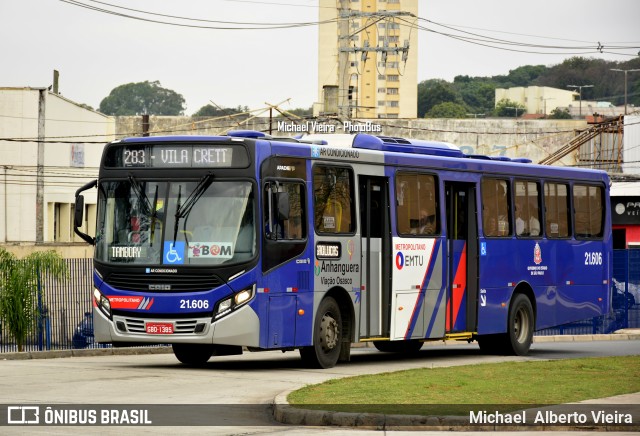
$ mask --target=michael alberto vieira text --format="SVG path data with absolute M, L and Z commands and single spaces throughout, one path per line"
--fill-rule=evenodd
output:
M 633 424 L 633 416 L 629 413 L 623 413 L 616 411 L 611 412 L 602 410 L 592 410 L 586 413 L 576 412 L 558 412 L 551 410 L 540 410 L 535 412 L 533 421 L 527 419 L 527 411 L 512 412 L 508 413 L 481 411 L 476 412 L 470 411 L 469 419 L 471 424 L 534 424 L 543 425 L 566 424 L 583 424 L 592 423 L 601 425 L 610 424 Z M 534 411 L 529 411 L 530 418 Z

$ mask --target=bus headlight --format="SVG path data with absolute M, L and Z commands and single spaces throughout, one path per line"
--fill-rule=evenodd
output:
M 255 293 L 255 284 L 252 286 L 242 290 L 231 296 L 223 300 L 218 303 L 217 308 L 215 312 L 214 319 L 217 319 L 225 315 L 249 302 L 253 297 Z
M 96 288 L 94 288 L 94 299 L 97 307 L 98 307 L 109 317 L 111 317 L 111 308 L 109 300 Z

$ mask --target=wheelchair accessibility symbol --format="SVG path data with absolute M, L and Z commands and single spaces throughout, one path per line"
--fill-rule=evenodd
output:
M 182 241 L 176 241 L 174 242 L 164 242 L 164 248 L 163 252 L 164 264 L 183 264 L 184 262 L 185 243 Z

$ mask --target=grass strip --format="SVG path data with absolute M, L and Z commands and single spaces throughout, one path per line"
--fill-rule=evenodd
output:
M 517 410 L 525 406 L 537 406 L 566 403 L 636 392 L 640 392 L 640 356 L 613 357 L 495 363 L 441 368 L 426 368 L 330 380 L 321 384 L 308 386 L 291 393 L 288 398 L 290 404 L 312 409 L 357 412 L 430 415 L 434 414 L 465 414 L 475 405 L 493 405 L 496 410 L 505 411 Z

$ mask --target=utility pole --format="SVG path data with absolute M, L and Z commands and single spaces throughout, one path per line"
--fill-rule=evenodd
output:
M 627 115 L 627 87 L 628 89 L 627 82 L 627 76 L 628 72 L 636 72 L 640 71 L 640 69 L 609 69 L 612 71 L 624 72 L 624 106 L 625 104 L 624 114 Z
M 567 85 L 567 87 L 571 88 L 575 88 L 579 89 L 579 97 L 580 101 L 579 106 L 579 115 L 580 119 L 582 117 L 581 108 L 582 92 L 582 88 L 586 88 L 593 87 L 593 85 Z
M 340 7 L 338 17 L 338 44 L 339 48 L 338 57 L 338 113 L 340 117 L 350 118 L 350 111 L 348 97 L 349 82 L 351 77 L 349 73 L 349 52 L 346 50 L 349 46 L 349 20 L 350 12 L 348 0 L 340 0 Z
M 349 29 L 349 19 L 355 19 L 368 18 L 370 22 L 367 27 L 374 25 L 379 21 L 401 16 L 415 16 L 411 13 L 404 11 L 388 11 L 366 12 L 349 10 L 349 0 L 340 0 L 338 15 L 338 83 L 339 87 L 338 94 L 338 112 L 341 117 L 351 118 L 351 104 L 349 98 L 350 94 L 349 89 L 352 78 L 349 60 L 350 53 L 360 54 L 363 63 L 368 60 L 368 52 L 382 53 L 382 62 L 386 62 L 388 54 L 402 54 L 402 61 L 407 62 L 409 47 L 409 40 L 405 41 L 403 46 L 390 46 L 387 39 L 382 46 L 372 46 L 367 39 L 362 46 L 352 45 L 351 36 Z M 377 63 L 377 59 L 373 58 L 372 62 Z M 354 107 L 358 107 L 357 100 Z M 356 74 L 356 87 L 358 82 Z M 364 30 L 360 29 L 358 33 Z
M 38 122 L 37 133 L 38 137 L 37 152 L 37 168 L 36 191 L 36 243 L 44 243 L 44 156 L 45 152 L 44 148 L 45 132 L 45 110 L 46 96 L 48 91 L 45 87 L 39 90 L 38 109 Z

